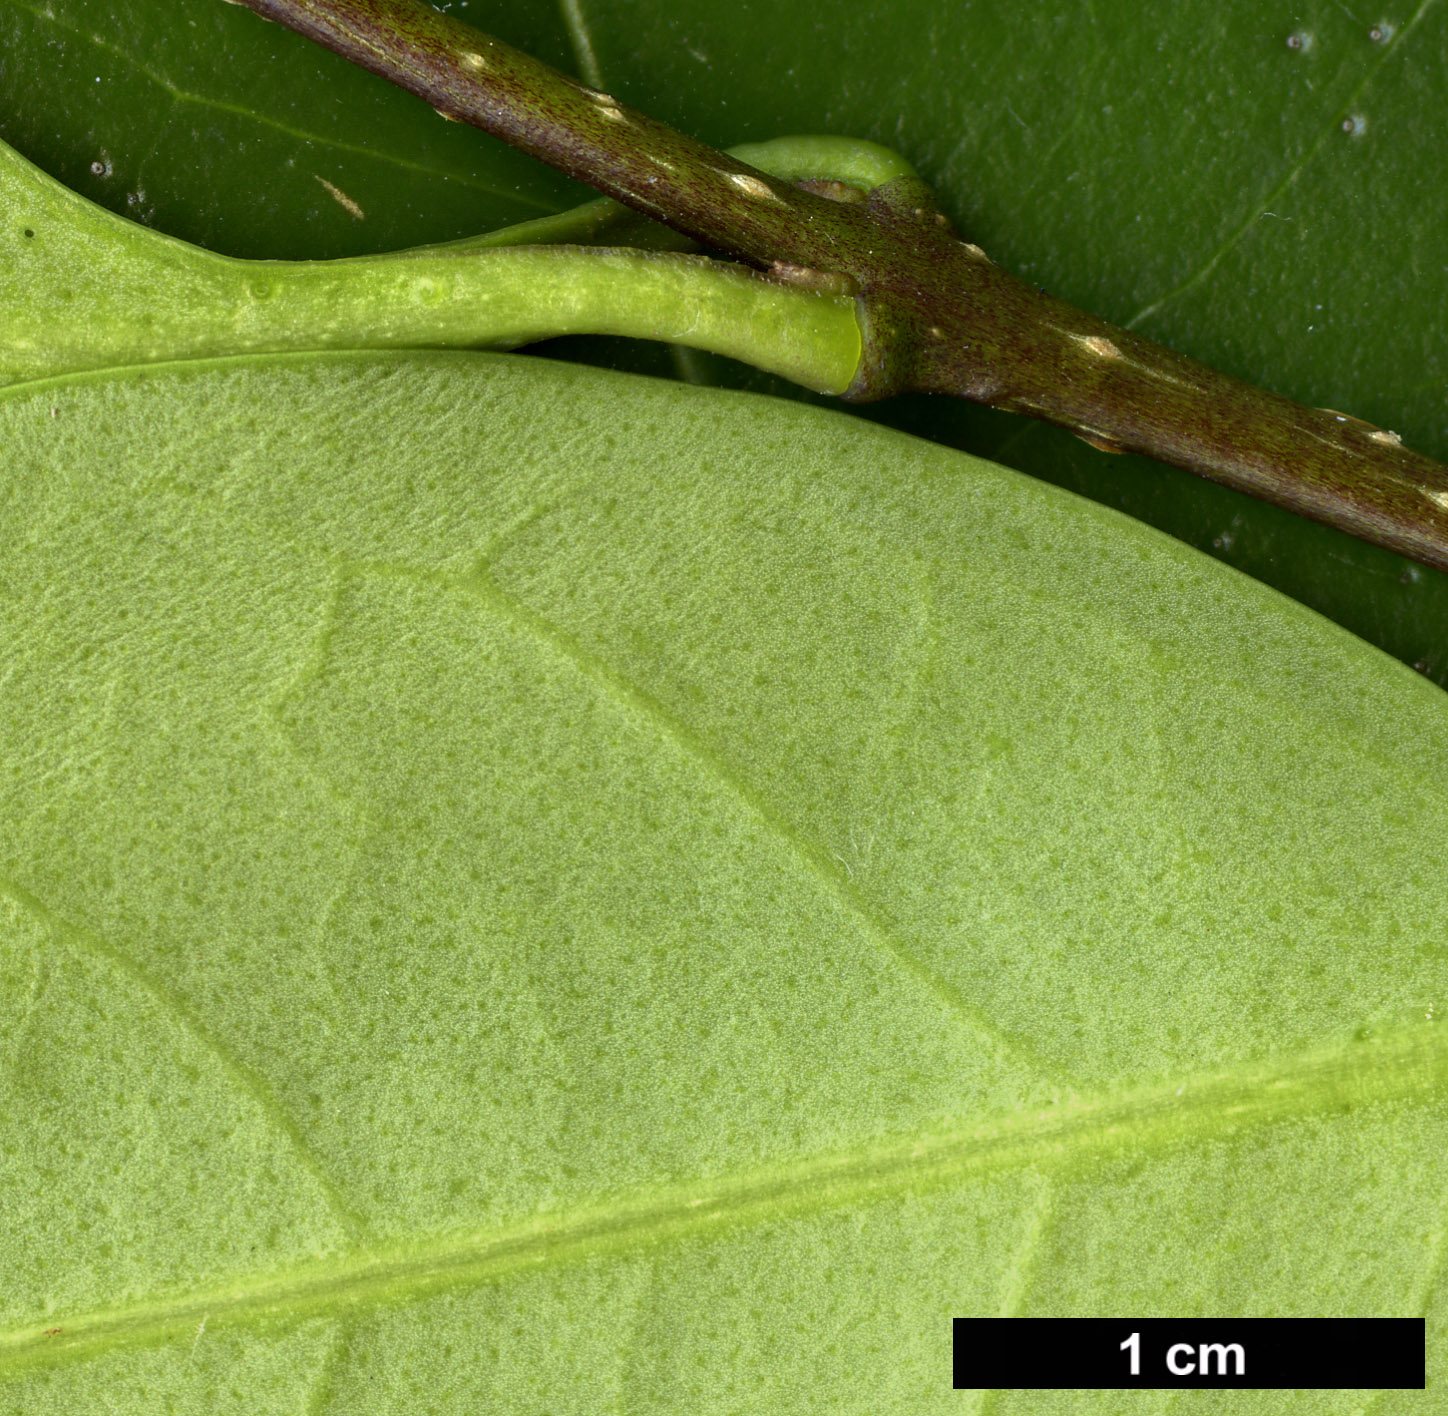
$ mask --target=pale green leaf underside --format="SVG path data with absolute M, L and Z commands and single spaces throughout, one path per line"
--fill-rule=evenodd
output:
M 962 455 L 802 407 L 487 354 L 290 356 L 89 375 L 13 388 L 0 399 L 0 782 L 0 1412 L 693 1412 L 1162 1410 L 1164 1396 L 950 1393 L 948 1318 L 977 1313 L 1427 1314 L 1431 1370 L 1442 1371 L 1448 992 L 1448 699 L 1425 682 L 1294 604 L 1109 511 Z M 1294 1397 L 1300 1411 L 1426 1410 L 1433 1393 Z M 1171 1410 L 1279 1411 L 1277 1393 L 1178 1397 Z
M 679 252 L 534 244 L 606 236 L 613 203 L 591 203 L 573 212 L 449 245 L 346 260 L 302 262 L 234 260 L 201 249 L 120 218 L 65 188 L 0 142 L 0 385 L 126 365 L 215 356 L 342 348 L 509 348 L 565 333 L 605 333 L 662 340 L 739 357 L 820 391 L 840 393 L 850 385 L 861 359 L 861 331 L 852 298 L 784 285 L 742 267 Z M 892 171 L 903 163 L 875 145 L 801 138 L 741 150 L 777 156 L 787 172 L 819 153 L 827 171 Z

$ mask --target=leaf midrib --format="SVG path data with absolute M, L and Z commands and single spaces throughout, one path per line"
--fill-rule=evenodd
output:
M 459 1232 L 244 1277 L 222 1287 L 149 1297 L 114 1307 L 0 1330 L 0 1377 L 24 1368 L 82 1360 L 110 1350 L 238 1326 L 270 1326 L 409 1301 L 498 1280 L 514 1272 L 554 1268 L 591 1258 L 624 1254 L 791 1216 L 926 1192 L 990 1173 L 1010 1170 L 1078 1167 L 1224 1137 L 1240 1130 L 1397 1102 L 1426 1103 L 1448 1088 L 1448 1033 L 1428 1023 L 1345 1044 L 1168 1080 L 1115 1098 L 1072 1098 L 1052 1106 L 932 1131 L 881 1139 L 853 1150 L 812 1156 L 790 1164 L 635 1191 L 495 1229 Z

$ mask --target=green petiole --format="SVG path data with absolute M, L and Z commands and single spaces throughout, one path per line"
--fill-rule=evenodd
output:
M 460 347 L 509 348 L 558 335 L 594 332 L 654 339 L 732 356 L 821 392 L 843 393 L 860 369 L 863 336 L 852 295 L 769 278 L 745 267 L 687 253 L 684 239 L 610 200 L 595 201 L 566 213 L 453 243 L 378 256 L 319 262 L 248 261 L 208 252 L 114 216 L 61 186 L 7 148 L 0 148 L 0 243 L 0 382 L 13 383 L 99 367 L 234 354 L 334 348 Z M 869 189 L 910 169 L 886 148 L 830 138 L 791 138 L 737 150 L 748 162 L 787 181 L 811 180 Z

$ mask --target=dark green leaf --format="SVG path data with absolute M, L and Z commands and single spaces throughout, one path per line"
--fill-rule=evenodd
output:
M 82 0 L 0 0 L 0 137 L 83 195 L 122 214 L 222 253 L 259 258 L 323 258 L 362 254 L 470 235 L 573 205 L 591 193 L 470 129 L 447 122 L 422 103 L 251 13 L 217 0 L 121 0 L 101 6 Z M 536 22 L 520 7 L 517 15 L 491 14 L 491 21 L 523 47 L 558 60 L 556 21 Z

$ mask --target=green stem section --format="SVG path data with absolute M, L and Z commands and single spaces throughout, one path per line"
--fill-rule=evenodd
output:
M 249 271 L 248 298 L 236 302 L 234 328 L 214 353 L 297 347 L 301 330 L 307 347 L 482 347 L 505 349 L 564 334 L 591 333 L 644 338 L 698 348 L 740 359 L 821 392 L 843 393 L 860 362 L 862 338 L 852 301 L 820 292 L 791 290 L 747 270 L 694 255 L 556 246 L 525 246 L 464 254 L 408 253 L 395 259 L 272 265 Z
M 863 204 L 845 193 L 806 190 L 696 141 L 417 0 L 237 0 L 420 96 L 445 116 L 473 124 L 713 249 L 769 269 L 778 281 L 817 289 L 828 276 L 857 294 L 865 336 L 864 361 L 845 396 L 863 401 L 912 390 L 947 393 L 1064 426 L 1101 449 L 1151 455 L 1448 571 L 1448 468 L 1402 446 L 1396 435 L 1329 410 L 1305 408 L 1186 358 L 1052 298 L 994 266 L 977 247 L 959 241 L 935 208 L 930 190 L 904 167 L 874 186 Z
M 738 358 L 822 392 L 843 392 L 860 364 L 862 336 L 853 299 L 771 281 L 750 270 L 689 254 L 560 246 L 462 245 L 329 262 L 254 262 L 225 258 L 147 230 L 93 206 L 4 149 L 0 153 L 0 208 L 7 213 L 0 249 L 0 382 L 17 382 L 107 366 L 242 353 L 328 348 L 465 347 L 505 348 L 567 333 L 607 333 L 679 343 Z M 550 218 L 560 234 L 592 218 Z

